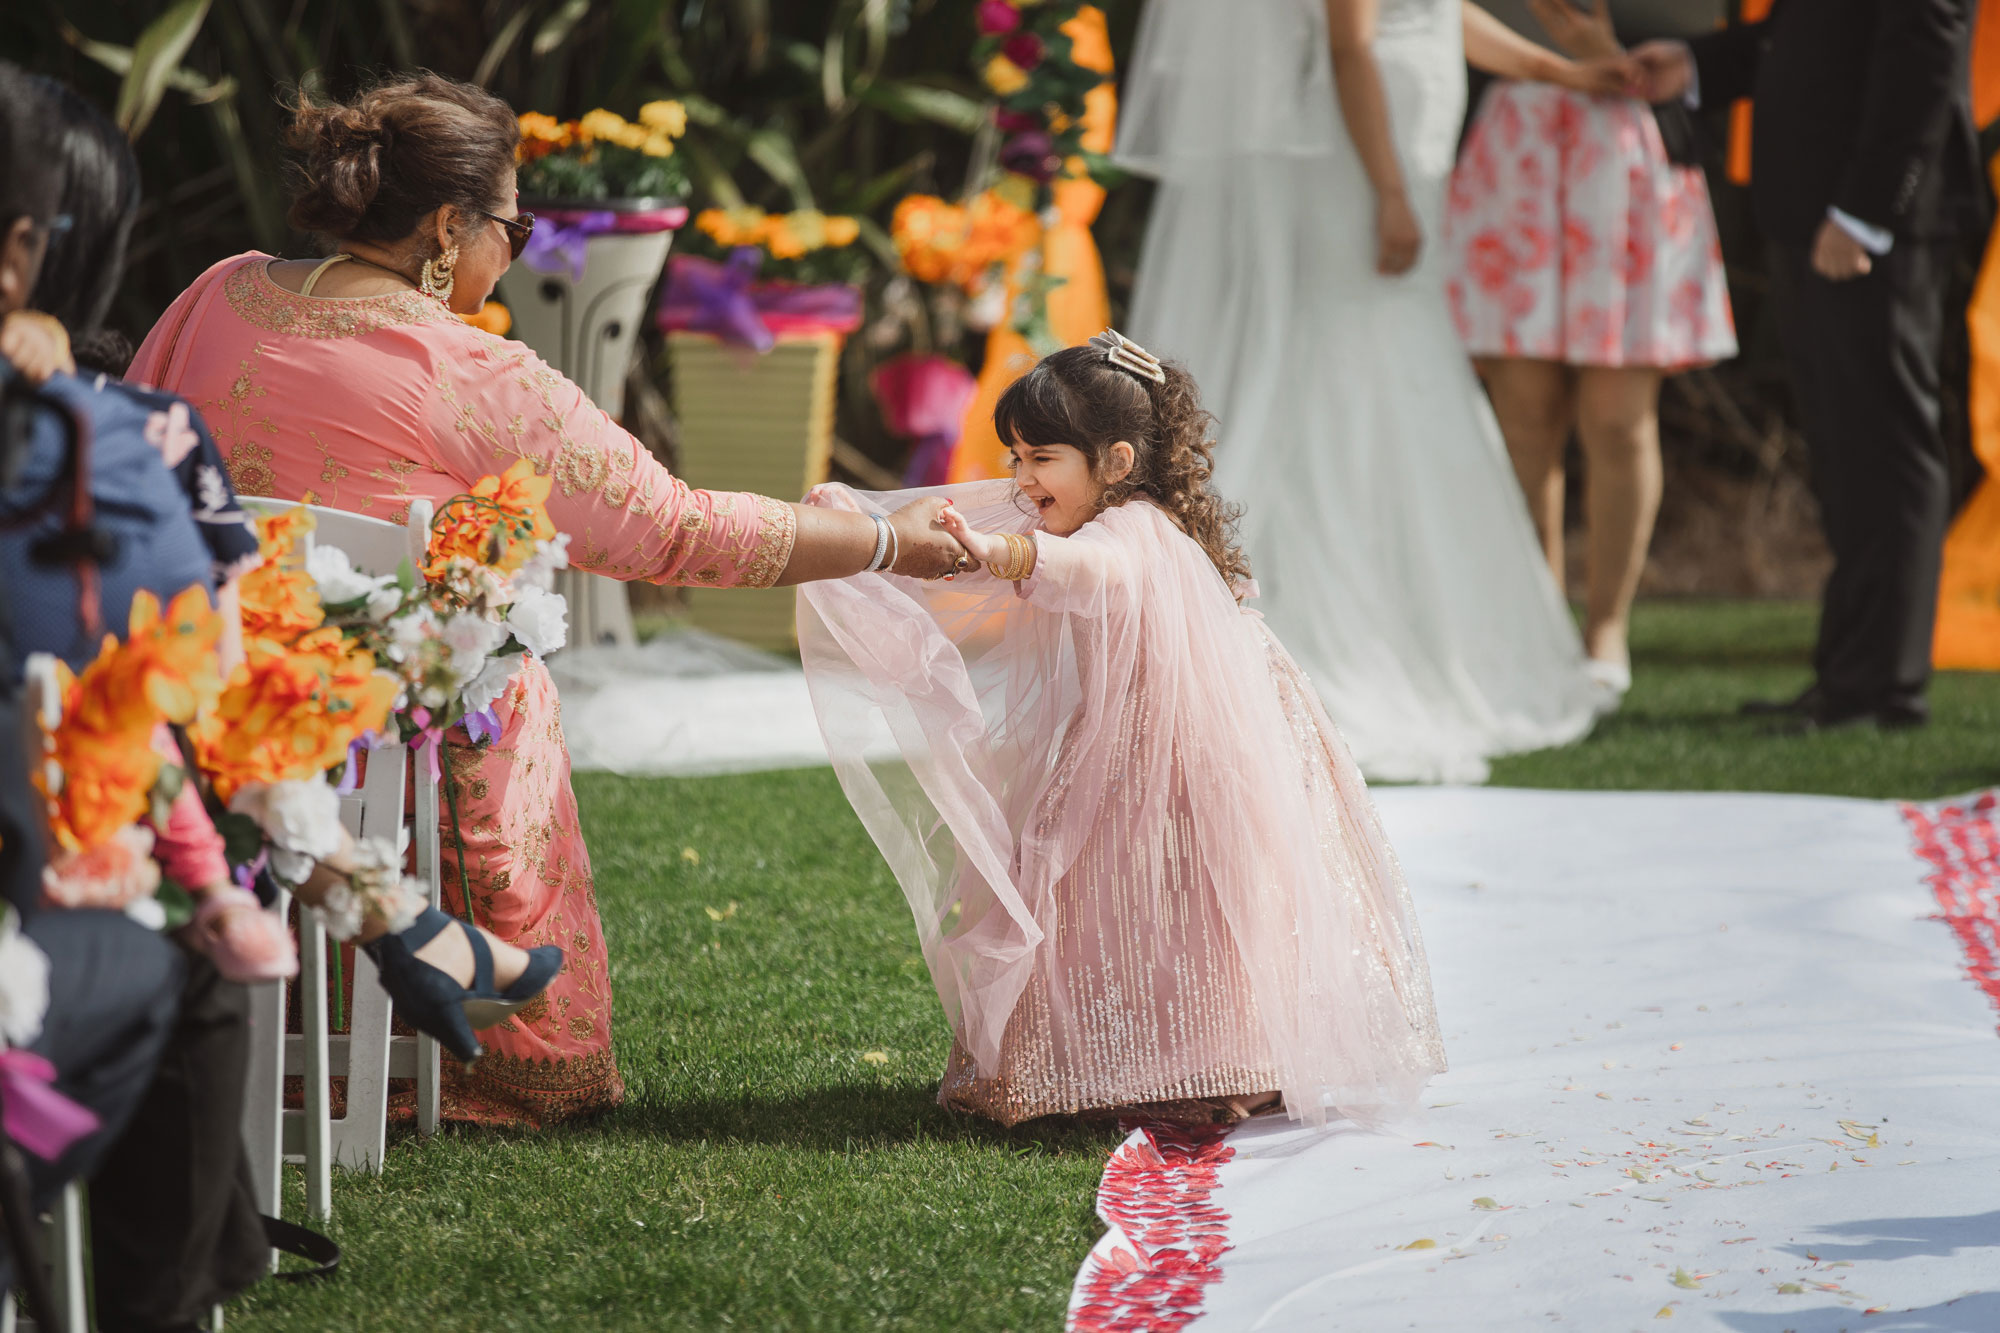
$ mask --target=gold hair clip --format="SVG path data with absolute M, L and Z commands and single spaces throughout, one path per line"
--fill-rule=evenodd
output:
M 1165 384 L 1166 375 L 1160 360 L 1145 349 L 1115 330 L 1107 329 L 1089 339 L 1089 345 L 1104 352 L 1108 361 L 1142 378 L 1157 384 Z

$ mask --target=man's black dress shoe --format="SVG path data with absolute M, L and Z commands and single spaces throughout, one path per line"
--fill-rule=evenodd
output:
M 1749 700 L 1740 705 L 1739 712 L 1742 716 L 1757 717 L 1773 717 L 1802 716 L 1811 712 L 1821 703 L 1822 695 L 1817 684 L 1808 687 L 1798 695 L 1788 700 Z
M 1794 716 L 1786 729 L 1799 734 L 1813 734 L 1862 727 L 1873 727 L 1881 731 L 1897 731 L 1921 728 L 1929 723 L 1928 707 L 1921 704 L 1898 704 L 1867 706 L 1836 705 L 1823 702 Z

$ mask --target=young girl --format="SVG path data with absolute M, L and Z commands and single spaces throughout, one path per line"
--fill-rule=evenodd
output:
M 1111 332 L 1045 359 L 1001 397 L 994 420 L 1015 459 L 1016 479 L 953 487 L 944 524 L 981 566 L 935 584 L 872 573 L 800 590 L 800 643 L 816 707 L 844 789 L 905 890 L 955 1039 L 939 1100 L 1011 1124 L 1044 1115 L 1133 1111 L 1188 1121 L 1232 1120 L 1278 1105 L 1314 1124 L 1336 1114 L 1373 1121 L 1406 1106 L 1444 1062 L 1424 955 L 1406 889 L 1355 767 L 1305 678 L 1241 600 L 1255 593 L 1229 531 L 1233 515 L 1209 489 L 1210 425 L 1190 376 Z M 900 499 L 827 486 L 812 501 L 885 513 Z M 902 762 L 881 762 L 884 725 Z

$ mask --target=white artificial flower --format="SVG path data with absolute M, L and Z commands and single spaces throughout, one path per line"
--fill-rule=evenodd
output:
M 450 669 L 460 687 L 478 674 L 495 651 L 506 641 L 507 628 L 476 612 L 456 613 L 441 626 L 440 637 L 451 654 Z
M 530 653 L 545 657 L 561 649 L 567 641 L 567 609 L 565 600 L 562 596 L 535 586 L 521 588 L 515 601 L 508 611 L 506 626 Z
M 28 1046 L 40 1034 L 49 1002 L 49 961 L 40 947 L 20 932 L 17 915 L 11 906 L 0 906 L 0 1041 L 15 1047 Z
M 546 591 L 553 588 L 555 573 L 569 566 L 567 555 L 570 538 L 568 533 L 558 533 L 553 539 L 538 543 L 535 551 L 515 575 L 516 587 L 535 587 Z
M 511 654 L 490 659 L 481 670 L 463 689 L 460 696 L 467 712 L 477 712 L 493 704 L 503 693 L 521 663 L 519 656 Z
M 287 885 L 296 886 L 305 882 L 311 875 L 316 864 L 315 858 L 295 853 L 273 846 L 269 851 L 269 865 L 273 874 Z
M 419 604 L 412 611 L 391 621 L 389 656 L 399 663 L 408 660 L 412 654 L 419 652 L 425 640 L 435 636 L 438 622 L 430 606 Z
M 167 923 L 165 909 L 156 897 L 146 896 L 132 900 L 124 910 L 127 917 L 148 930 L 157 931 L 163 930 Z
M 424 882 L 412 876 L 401 876 L 392 889 L 386 890 L 378 899 L 376 905 L 389 932 L 398 933 L 408 929 L 430 905 Z
M 336 940 L 343 941 L 353 938 L 362 929 L 364 905 L 360 897 L 353 893 L 346 883 L 337 882 L 329 886 L 321 903 L 312 909 L 319 918 L 330 936 Z
M 251 816 L 278 850 L 321 861 L 339 850 L 344 842 L 339 793 L 325 781 L 315 778 L 264 783 L 252 782 L 239 789 L 228 804 L 231 811 Z M 295 883 L 305 877 L 284 875 Z
M 322 604 L 339 605 L 370 598 L 385 587 L 395 584 L 393 579 L 370 575 L 355 569 L 348 554 L 337 547 L 315 543 L 307 557 L 307 571 L 316 583 Z
M 376 623 L 384 622 L 401 607 L 404 597 L 403 590 L 392 581 L 386 581 L 382 586 L 368 595 L 365 610 L 368 619 Z

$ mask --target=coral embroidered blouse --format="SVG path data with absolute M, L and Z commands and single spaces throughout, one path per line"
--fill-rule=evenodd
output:
M 570 561 L 579 568 L 621 579 L 706 586 L 770 587 L 787 565 L 796 533 L 796 511 L 778 500 L 752 494 L 694 490 L 670 474 L 645 447 L 524 345 L 476 330 L 417 291 L 353 298 L 302 296 L 280 287 L 267 273 L 272 257 L 254 251 L 216 264 L 169 308 L 141 346 L 130 376 L 182 394 L 203 414 L 240 493 L 298 500 L 404 523 L 414 498 L 440 504 L 523 457 L 554 480 L 547 507 L 557 529 L 571 536 Z

